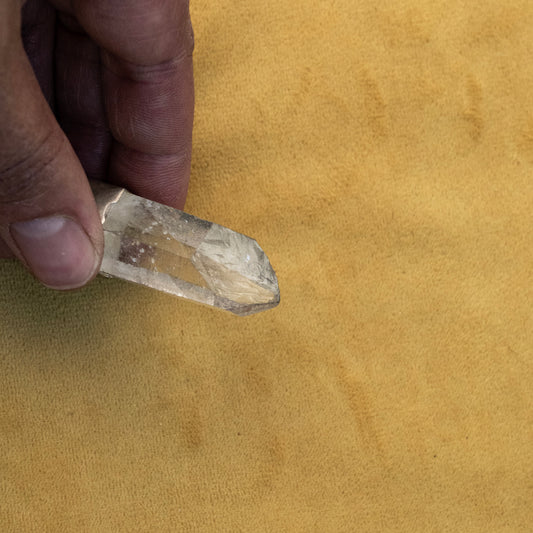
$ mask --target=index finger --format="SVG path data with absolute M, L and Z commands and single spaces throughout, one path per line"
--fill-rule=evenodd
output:
M 193 68 L 192 62 L 193 36 L 187 0 L 74 0 L 71 4 L 76 17 L 85 30 L 103 48 L 101 57 L 103 92 L 108 124 L 114 139 L 111 151 L 108 173 L 111 180 L 139 195 L 176 207 L 182 207 L 185 201 L 190 171 L 194 99 Z

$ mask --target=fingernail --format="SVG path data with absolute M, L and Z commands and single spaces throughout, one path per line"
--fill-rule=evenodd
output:
M 11 224 L 10 229 L 13 238 L 28 265 L 34 274 L 43 284 L 56 289 L 67 289 L 79 287 L 85 284 L 93 275 L 98 263 L 94 247 L 85 231 L 73 219 L 62 216 L 51 216 Z

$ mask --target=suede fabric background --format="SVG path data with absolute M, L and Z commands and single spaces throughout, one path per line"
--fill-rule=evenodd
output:
M 0 527 L 2 531 L 174 532 L 532 531 L 533 515 L 533 2 L 410 0 L 384 3 L 369 1 L 194 0 L 191 6 L 196 35 L 197 108 L 192 182 L 186 210 L 255 237 L 266 250 L 279 276 L 283 303 L 277 309 L 249 318 L 238 318 L 114 280 L 99 279 L 79 292 L 57 293 L 41 287 L 15 262 L 0 262 Z

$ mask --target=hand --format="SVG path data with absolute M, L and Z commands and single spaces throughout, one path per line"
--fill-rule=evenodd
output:
M 0 0 L 0 256 L 14 255 L 22 261 L 43 284 L 60 289 L 79 287 L 94 277 L 98 271 L 103 250 L 102 229 L 87 178 L 108 180 L 142 196 L 177 207 L 184 205 L 189 176 L 194 98 L 192 66 L 193 35 L 186 0 L 29 0 L 22 8 L 22 0 Z

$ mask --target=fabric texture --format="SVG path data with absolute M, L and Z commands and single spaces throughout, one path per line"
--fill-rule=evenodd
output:
M 194 0 L 191 7 L 196 36 L 195 68 L 197 99 L 192 180 L 187 211 L 255 237 L 267 252 L 279 276 L 282 301 L 278 309 L 242 319 L 115 280 L 98 279 L 80 292 L 57 293 L 39 286 L 16 262 L 0 262 L 0 530 L 8 532 L 175 532 L 532 531 L 533 516 L 533 2 L 476 0 L 333 1 Z

